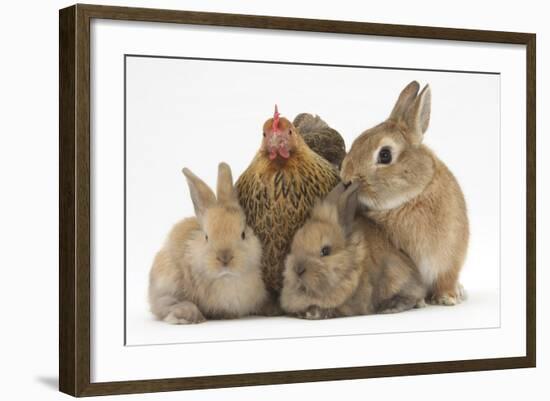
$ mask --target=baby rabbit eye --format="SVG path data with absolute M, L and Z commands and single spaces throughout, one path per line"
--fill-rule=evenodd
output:
M 322 257 L 330 255 L 331 251 L 331 250 L 330 246 L 324 246 L 321 250 L 321 255 Z
M 205 240 L 208 241 L 208 236 L 209 235 L 205 234 Z
M 244 230 L 241 234 L 242 241 L 243 240 L 245 240 L 246 236 L 245 232 Z
M 392 153 L 390 148 L 388 147 L 384 147 L 379 151 L 378 158 L 378 164 L 390 164 L 392 160 Z

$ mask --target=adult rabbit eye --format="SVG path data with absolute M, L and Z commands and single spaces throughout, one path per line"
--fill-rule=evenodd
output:
M 379 151 L 378 158 L 378 164 L 390 164 L 392 160 L 392 153 L 390 148 L 388 147 L 384 147 Z
M 208 241 L 208 235 L 205 234 L 205 240 Z
M 331 251 L 331 248 L 328 246 L 324 246 L 321 250 L 321 255 L 322 257 L 330 255 Z
M 246 236 L 245 231 L 243 231 L 241 235 L 242 240 L 245 240 Z

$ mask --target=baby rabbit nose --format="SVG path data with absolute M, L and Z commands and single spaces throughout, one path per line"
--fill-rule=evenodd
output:
M 223 249 L 217 253 L 217 258 L 222 264 L 226 265 L 230 263 L 233 258 L 233 256 L 232 252 L 228 249 Z
M 295 265 L 294 269 L 296 274 L 299 276 L 301 276 L 305 271 L 305 267 L 302 263 L 298 263 L 300 264 Z

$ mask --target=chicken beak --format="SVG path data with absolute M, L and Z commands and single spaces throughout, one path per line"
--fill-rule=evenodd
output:
M 271 152 L 271 150 L 275 150 L 276 151 L 278 149 L 280 141 L 280 133 L 278 132 L 273 132 L 269 137 L 268 144 L 268 148 Z
M 270 133 L 267 142 L 267 148 L 269 155 L 270 160 L 274 160 L 278 155 L 285 159 L 288 159 L 290 155 L 287 135 L 280 131 L 275 131 Z
M 270 160 L 274 160 L 277 156 L 281 156 L 284 159 L 288 159 L 290 156 L 290 151 L 288 133 L 282 131 L 276 130 L 278 131 L 272 131 L 268 137 L 267 144 L 267 148 L 269 155 Z

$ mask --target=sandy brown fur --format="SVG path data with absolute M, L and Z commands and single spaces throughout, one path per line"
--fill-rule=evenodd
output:
M 430 95 L 428 87 L 418 95 L 418 83 L 414 82 L 404 89 L 388 120 L 366 131 L 356 139 L 342 165 L 341 177 L 345 181 L 356 181 L 360 183 L 360 200 L 366 211 L 366 215 L 385 229 L 394 245 L 408 254 L 418 268 L 429 294 L 429 300 L 436 303 L 451 305 L 460 302 L 462 297 L 459 274 L 465 259 L 469 236 L 469 227 L 465 200 L 457 180 L 446 166 L 429 148 L 422 144 L 423 135 L 428 126 L 429 119 Z M 382 146 L 391 146 L 395 160 L 389 165 L 380 165 L 376 160 L 376 152 Z
M 315 207 L 310 218 L 294 237 L 291 252 L 286 261 L 283 290 L 281 296 L 281 304 L 284 310 L 300 317 L 315 319 L 402 311 L 422 304 L 425 293 L 419 275 L 410 259 L 393 246 L 382 229 L 369 219 L 363 216 L 352 217 L 350 222 L 343 221 L 334 203 L 326 201 Z M 330 246 L 331 252 L 329 256 L 321 256 L 320 250 L 326 245 Z M 339 206 L 350 209 L 346 212 L 354 213 L 354 208 L 349 204 Z M 297 273 L 299 268 L 305 268 L 301 274 Z M 345 230 L 348 223 L 351 227 Z
M 173 227 L 164 245 L 155 258 L 150 274 L 149 297 L 151 312 L 158 318 L 170 323 L 181 324 L 202 322 L 206 319 L 231 318 L 260 313 L 267 300 L 267 293 L 261 277 L 260 263 L 261 259 L 261 244 L 251 228 L 246 225 L 244 214 L 238 204 L 232 183 L 229 167 L 222 163 L 219 171 L 217 199 L 211 190 L 199 179 L 190 172 L 186 170 L 197 217 L 183 219 Z

